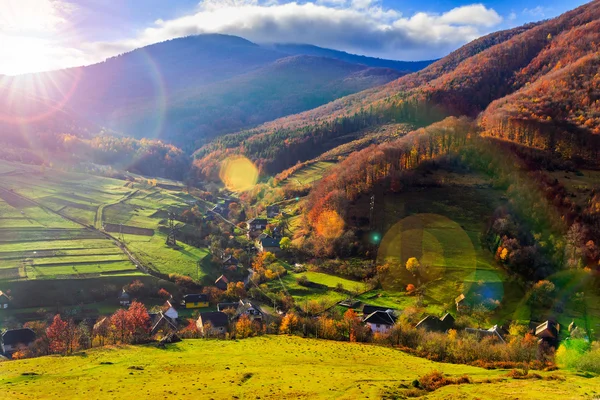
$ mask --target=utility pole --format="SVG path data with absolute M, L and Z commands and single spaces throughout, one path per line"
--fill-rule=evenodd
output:
M 175 228 L 174 221 L 175 215 L 173 212 L 169 212 L 168 216 L 169 220 L 169 232 L 167 237 L 166 244 L 169 246 L 176 246 L 175 232 Z
M 374 212 L 375 200 L 375 196 L 373 193 L 370 198 L 370 207 L 369 228 L 371 231 L 373 230 L 375 226 L 374 219 Z

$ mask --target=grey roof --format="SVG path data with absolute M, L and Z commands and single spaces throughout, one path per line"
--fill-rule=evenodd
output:
M 226 302 L 222 303 L 218 303 L 217 306 L 217 310 L 221 312 L 227 309 L 233 309 L 237 310 L 239 303 L 237 302 Z
M 260 242 L 263 247 L 279 247 L 280 245 L 280 239 L 275 239 L 271 237 L 265 237 L 267 238 L 260 239 Z
M 416 326 L 416 328 L 422 328 L 426 330 L 431 331 L 444 332 L 450 329 L 454 326 L 454 318 L 451 314 L 447 313 L 441 318 L 429 315 L 422 319 Z
M 206 312 L 200 313 L 199 317 L 201 320 L 203 325 L 209 323 L 214 327 L 226 327 L 228 323 L 228 318 L 226 314 L 222 312 L 216 311 L 218 312 Z
M 18 329 L 10 330 L 6 331 L 2 336 L 2 341 L 5 345 L 9 345 L 14 346 L 20 344 L 28 345 L 36 340 L 36 335 L 34 331 L 28 328 Z
M 268 222 L 267 219 L 263 218 L 253 218 L 249 220 L 248 219 L 247 224 L 254 224 L 267 225 Z
M 364 304 L 362 310 L 364 316 L 368 315 L 376 311 L 385 311 L 389 310 L 396 311 L 388 307 L 374 306 L 375 305 Z
M 499 340 L 503 343 L 505 343 L 505 341 L 497 325 L 495 325 L 487 330 L 483 329 L 471 328 L 466 328 L 465 331 L 472 334 L 476 335 L 477 337 L 481 339 L 485 337 L 491 337 L 495 338 Z
M 207 302 L 209 297 L 205 294 L 188 294 L 183 297 L 185 303 Z
M 559 328 L 558 324 L 552 321 L 548 320 L 543 323 L 537 326 L 535 330 L 535 335 L 538 336 L 542 336 L 554 338 L 558 338 L 558 334 Z
M 379 310 L 373 312 L 365 317 L 363 320 L 366 323 L 377 324 L 390 325 L 394 325 L 396 321 L 397 317 L 390 311 L 383 311 Z
M 177 331 L 177 325 L 175 321 L 168 317 L 164 315 L 162 311 L 155 315 L 152 322 L 151 333 L 153 335 L 163 326 L 165 326 L 173 331 Z

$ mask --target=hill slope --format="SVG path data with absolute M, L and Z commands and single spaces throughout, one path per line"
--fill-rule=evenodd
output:
M 551 373 L 565 380 L 515 380 L 506 376 L 507 370 L 489 370 L 461 365 L 442 364 L 411 356 L 389 348 L 357 344 L 278 336 L 267 336 L 237 341 L 189 340 L 173 345 L 164 350 L 149 346 L 99 349 L 66 358 L 47 357 L 3 363 L 0 378 L 6 399 L 55 398 L 118 398 L 136 392 L 149 399 L 169 397 L 226 399 L 235 398 L 376 398 L 401 396 L 414 380 L 436 369 L 452 377 L 468 375 L 475 384 L 468 384 L 447 386 L 428 394 L 428 398 L 468 397 L 505 399 L 512 398 L 517 393 L 520 398 L 577 398 L 600 390 L 598 383 L 566 372 Z M 98 386 L 98 377 L 102 377 L 102 384 Z M 541 373 L 544 378 L 551 374 Z
M 175 39 L 141 48 L 94 65 L 50 72 L 2 78 L 3 86 L 9 90 L 8 95 L 15 101 L 25 97 L 40 99 L 41 114 L 54 110 L 71 113 L 81 120 L 88 121 L 90 127 L 101 126 L 138 137 L 162 138 L 180 144 L 213 136 L 222 132 L 233 131 L 288 114 L 316 107 L 342 96 L 394 80 L 405 73 L 389 69 L 376 69 L 329 58 L 316 62 L 317 56 L 292 56 L 293 61 L 282 62 L 290 54 L 260 46 L 239 37 L 220 35 L 200 35 Z M 71 133 L 72 125 L 69 119 L 62 119 L 63 131 Z M 256 93 L 255 88 L 267 85 L 279 90 Z M 303 96 L 311 100 L 298 102 L 295 98 Z M 270 110 L 273 102 L 277 103 L 278 111 Z M 331 79 L 339 81 L 330 85 L 324 84 Z M 262 96 L 266 93 L 271 95 L 262 103 Z M 33 123 L 31 130 L 43 129 Z M 292 76 L 296 85 L 289 86 Z M 363 75 L 354 75 L 363 70 Z
M 266 121 L 316 107 L 340 97 L 372 87 L 384 84 L 402 75 L 398 71 L 382 68 L 371 68 L 328 58 L 309 56 L 294 56 L 279 59 L 259 69 L 221 81 L 197 88 L 182 90 L 172 96 L 165 111 L 153 101 L 147 101 L 113 112 L 112 116 L 117 125 L 126 132 L 147 132 L 152 130 L 153 119 L 149 119 L 149 115 L 164 114 L 162 136 L 193 149 L 193 143 L 202 143 L 203 139 L 251 126 L 255 126 Z
M 352 54 L 342 51 L 334 50 L 306 44 L 274 44 L 271 47 L 281 52 L 292 55 L 310 55 L 324 57 L 341 60 L 346 62 L 360 64 L 375 67 L 388 68 L 403 72 L 416 72 L 430 65 L 435 60 L 419 61 L 400 61 L 383 59 L 358 55 Z
M 316 150 L 323 141 L 371 126 L 394 122 L 405 122 L 426 125 L 450 115 L 475 117 L 492 103 L 497 100 L 482 122 L 483 127 L 495 134 L 490 123 L 500 130 L 504 129 L 501 123 L 505 118 L 527 120 L 534 114 L 548 126 L 569 126 L 584 130 L 583 137 L 576 138 L 578 149 L 590 143 L 597 147 L 589 136 L 598 130 L 598 102 L 600 91 L 596 74 L 600 12 L 600 1 L 596 0 L 551 20 L 491 34 L 468 44 L 419 72 L 402 77 L 388 84 L 345 97 L 315 109 L 267 123 L 254 130 L 223 138 L 198 153 L 199 157 L 226 148 L 230 152 L 242 152 L 267 167 L 270 172 L 278 172 L 300 161 L 319 156 L 313 152 L 302 153 L 297 150 L 304 145 Z M 492 118 L 492 110 L 498 110 L 509 117 Z M 590 159 L 596 151 L 582 155 Z M 582 152 L 566 152 L 568 157 Z M 534 112 L 528 104 L 537 104 Z M 211 154 L 212 159 L 219 158 L 218 154 Z M 202 159 L 197 163 L 204 168 Z M 515 93 L 514 97 L 503 99 Z

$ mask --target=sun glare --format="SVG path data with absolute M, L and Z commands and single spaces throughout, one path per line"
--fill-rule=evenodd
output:
M 48 49 L 48 43 L 42 39 L 26 38 L 4 37 L 0 39 L 0 46 L 3 50 L 4 58 L 2 62 L 2 73 L 9 75 L 16 75 L 34 72 L 52 70 L 55 66 L 55 61 L 50 56 Z

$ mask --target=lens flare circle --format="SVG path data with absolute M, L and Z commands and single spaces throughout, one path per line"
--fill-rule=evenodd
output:
M 252 189 L 257 183 L 259 174 L 258 170 L 254 164 L 247 158 L 243 156 L 232 156 L 222 161 L 219 174 L 221 180 L 227 189 L 236 192 L 243 192 Z
M 381 280 L 382 285 L 385 290 L 396 291 L 403 291 L 409 283 L 425 289 L 427 296 L 442 304 L 452 303 L 454 299 L 458 295 L 460 283 L 449 289 L 445 282 L 460 282 L 461 278 L 475 271 L 477 266 L 475 249 L 471 240 L 466 232 L 459 224 L 444 216 L 433 214 L 416 214 L 403 219 L 391 227 L 384 235 L 377 254 L 377 264 L 386 266 L 385 273 Z M 417 259 L 421 267 L 416 273 L 409 272 L 406 267 L 406 262 L 413 257 Z
M 335 211 L 325 210 L 317 217 L 316 231 L 318 235 L 327 239 L 335 239 L 339 237 L 343 234 L 344 230 L 345 223 L 342 217 Z

